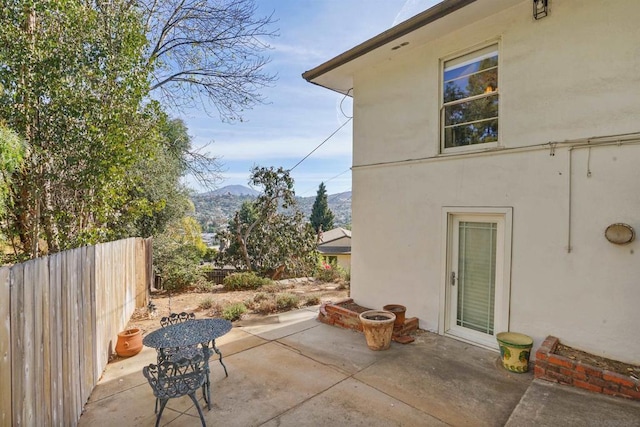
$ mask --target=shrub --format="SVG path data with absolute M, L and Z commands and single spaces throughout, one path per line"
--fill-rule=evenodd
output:
M 277 311 L 277 306 L 275 300 L 272 298 L 267 298 L 269 299 L 262 300 L 255 304 L 253 310 L 257 313 L 265 315 L 273 313 Z
M 222 317 L 230 321 L 239 320 L 242 316 L 247 310 L 246 306 L 242 303 L 234 303 L 224 308 L 222 312 Z
M 251 272 L 247 272 L 243 273 L 235 273 L 225 277 L 223 283 L 224 289 L 229 291 L 240 290 L 246 290 L 257 289 L 261 287 L 272 283 L 271 279 L 262 278 Z
M 204 310 L 212 308 L 214 304 L 214 300 L 212 298 L 208 297 L 200 301 L 198 306 L 199 308 Z
M 264 300 L 270 299 L 269 298 L 269 297 L 266 293 L 262 292 L 259 292 L 255 294 L 253 298 L 253 302 L 258 303 Z
M 298 307 L 300 303 L 300 298 L 296 295 L 289 293 L 284 293 L 276 295 L 275 300 L 276 306 L 279 311 L 284 311 L 294 309 Z
M 319 296 L 317 295 L 308 295 L 305 299 L 305 300 L 304 304 L 307 306 L 311 306 L 320 304 L 321 300 Z
M 324 282 L 335 282 L 343 280 L 347 281 L 347 279 L 350 275 L 341 267 L 335 263 L 328 264 L 323 262 L 317 266 L 314 276 L 317 279 Z

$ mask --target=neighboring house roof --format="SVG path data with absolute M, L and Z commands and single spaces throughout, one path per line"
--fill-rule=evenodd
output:
M 329 243 L 329 242 L 345 237 L 351 238 L 351 231 L 340 227 L 327 231 L 322 233 L 320 240 L 321 240 L 321 244 Z
M 522 2 L 522 0 L 446 0 L 368 40 L 324 63 L 302 74 L 303 78 L 309 82 L 325 87 L 347 95 L 353 87 L 353 82 L 352 78 L 354 71 L 362 68 L 391 58 L 396 51 L 404 52 L 427 41 L 435 39 L 455 28 L 459 28 L 489 16 L 507 8 Z
M 351 239 L 351 231 L 340 227 L 322 233 L 318 247 L 318 251 L 323 254 L 351 254 L 351 249 L 350 241 Z

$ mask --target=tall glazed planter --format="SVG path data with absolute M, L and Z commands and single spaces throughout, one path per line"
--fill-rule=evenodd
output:
M 360 322 L 361 322 L 367 343 L 368 348 L 375 351 L 387 350 L 390 346 L 394 325 L 396 318 L 395 314 L 389 311 L 373 310 L 363 312 L 359 316 Z
M 510 332 L 501 332 L 496 335 L 497 340 L 500 348 L 501 360 L 504 368 L 512 372 L 521 373 L 526 373 L 529 369 L 529 359 L 531 350 L 533 343 L 533 339 L 526 335 L 520 333 Z

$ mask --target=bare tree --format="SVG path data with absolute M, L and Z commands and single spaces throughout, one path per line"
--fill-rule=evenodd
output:
M 177 109 L 202 105 L 208 114 L 212 114 L 211 106 L 224 121 L 242 120 L 242 111 L 264 101 L 259 90 L 273 83 L 276 77 L 265 72 L 264 67 L 270 61 L 264 53 L 270 48 L 266 41 L 278 34 L 271 27 L 273 20 L 272 16 L 258 17 L 254 0 L 138 0 L 137 4 L 142 12 L 149 41 L 148 64 L 152 70 L 151 89 L 160 93 L 162 100 Z

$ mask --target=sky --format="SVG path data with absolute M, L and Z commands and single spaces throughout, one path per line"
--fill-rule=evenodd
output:
M 422 11 L 436 4 L 438 0 L 256 0 L 260 16 L 273 14 L 279 37 L 269 40 L 271 49 L 268 53 L 271 60 L 265 71 L 278 76 L 274 86 L 261 90 L 267 101 L 244 113 L 242 122 L 224 124 L 217 116 L 211 117 L 195 109 L 182 112 L 180 116 L 187 125 L 194 149 L 206 145 L 205 151 L 218 158 L 222 167 L 222 179 L 217 187 L 229 185 L 247 185 L 252 166 L 279 167 L 290 169 L 346 122 L 353 111 L 351 99 L 324 88 L 308 83 L 301 77 L 302 73 L 315 67 Z M 352 126 L 350 121 L 314 153 L 291 171 L 295 184 L 296 195 L 304 197 L 314 196 L 321 182 L 325 183 L 329 195 L 351 190 Z M 189 180 L 188 184 L 197 191 L 205 191 Z

